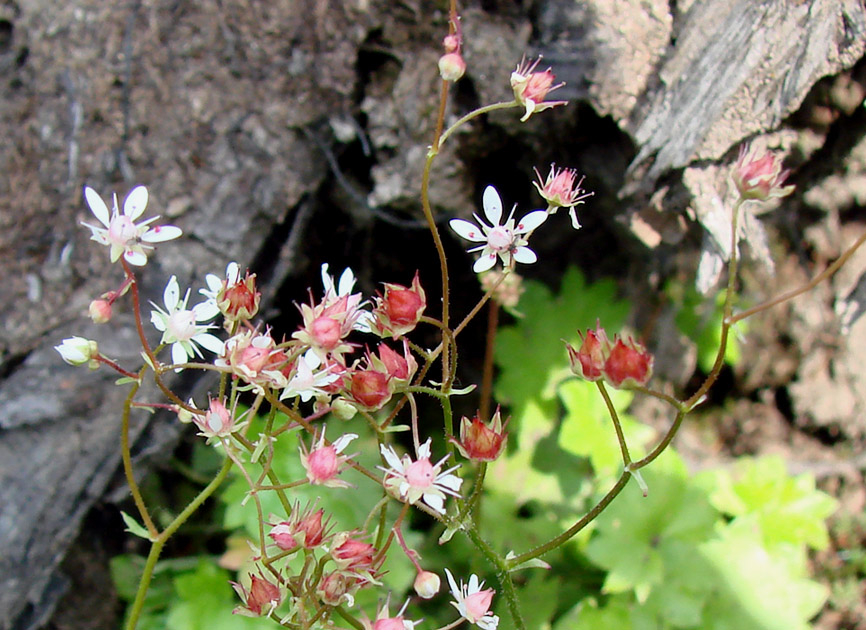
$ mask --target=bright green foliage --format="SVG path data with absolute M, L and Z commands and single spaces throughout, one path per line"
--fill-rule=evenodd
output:
M 825 520 L 835 511 L 837 503 L 832 497 L 816 489 L 814 477 L 804 474 L 793 478 L 787 473 L 784 461 L 779 457 L 767 457 L 760 459 L 743 459 L 737 462 L 732 473 L 725 470 L 708 471 L 712 485 L 711 502 L 722 512 L 738 519 L 749 519 L 759 529 L 765 546 L 771 550 L 782 544 L 796 545 L 805 544 L 815 549 L 824 549 L 829 543 Z
M 699 368 L 705 373 L 709 373 L 716 358 L 721 338 L 723 315 L 724 294 L 720 292 L 715 300 L 710 300 L 698 292 L 695 287 L 691 285 L 684 287 L 670 283 L 664 291 L 677 307 L 676 322 L 679 329 L 697 345 L 697 360 Z M 736 332 L 743 334 L 746 330 L 746 322 L 739 322 L 729 335 L 725 353 L 725 364 L 734 365 L 740 361 L 741 355 L 740 345 Z
M 573 379 L 561 384 L 557 391 L 566 412 L 559 434 L 559 446 L 568 452 L 589 459 L 593 469 L 599 476 L 610 477 L 618 475 L 622 468 L 622 457 L 609 413 L 595 383 Z M 644 454 L 642 446 L 653 434 L 652 429 L 635 421 L 626 411 L 633 398 L 633 392 L 608 388 L 608 392 L 619 417 L 633 459 L 638 459 Z

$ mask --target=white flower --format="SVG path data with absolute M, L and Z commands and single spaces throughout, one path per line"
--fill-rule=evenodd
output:
M 408 453 L 401 459 L 391 446 L 381 445 L 380 450 L 390 468 L 378 467 L 385 472 L 384 486 L 404 501 L 412 505 L 420 499 L 435 511 L 444 514 L 444 502 L 446 495 L 459 496 L 459 489 L 462 483 L 462 479 L 451 473 L 460 466 L 456 466 L 441 472 L 441 467 L 448 457 L 447 455 L 434 465 L 430 461 L 431 438 L 418 448 L 417 459 L 413 462 Z
M 214 318 L 219 312 L 215 303 L 209 300 L 201 303 L 190 309 L 186 307 L 190 292 L 188 288 L 183 300 L 179 299 L 179 288 L 176 277 L 172 275 L 164 291 L 165 311 L 153 304 L 156 309 L 151 312 L 151 321 L 155 328 L 163 333 L 161 343 L 172 344 L 172 361 L 177 364 L 184 363 L 196 356 L 202 357 L 198 345 L 218 355 L 223 353 L 225 343 L 207 331 L 216 327 L 209 325 L 201 325 L 200 322 L 206 322 Z
M 130 265 L 143 266 L 147 261 L 147 250 L 153 249 L 152 243 L 162 242 L 178 238 L 182 233 L 180 228 L 167 225 L 148 228 L 148 225 L 160 217 L 154 217 L 136 225 L 134 221 L 143 213 L 148 201 L 147 189 L 143 186 L 136 186 L 127 196 L 124 202 L 123 213 L 119 212 L 116 193 L 113 197 L 113 208 L 110 216 L 108 208 L 97 192 L 89 187 L 85 187 L 84 192 L 85 198 L 92 213 L 104 227 L 96 226 L 81 222 L 92 231 L 91 239 L 110 247 L 110 260 L 115 263 L 122 255 Z
M 99 354 L 97 342 L 76 336 L 62 340 L 61 344 L 54 347 L 58 352 L 66 363 L 76 366 L 91 362 Z
M 314 395 L 325 393 L 322 388 L 335 382 L 341 377 L 327 367 L 314 373 L 322 364 L 320 357 L 312 350 L 308 350 L 297 362 L 294 374 L 280 396 L 280 400 L 299 396 L 303 402 L 308 402 Z
M 498 256 L 506 267 L 511 266 L 513 261 L 525 264 L 535 263 L 537 255 L 527 245 L 529 236 L 522 236 L 533 231 L 545 221 L 547 213 L 541 210 L 530 212 L 515 226 L 513 208 L 504 224 L 500 223 L 502 216 L 502 202 L 495 188 L 488 186 L 485 190 L 483 196 L 484 213 L 491 226 L 486 225 L 476 214 L 473 215 L 481 227 L 462 219 L 451 219 L 450 226 L 459 236 L 470 241 L 485 244 L 470 248 L 469 252 L 482 251 L 481 255 L 474 265 L 473 269 L 477 274 L 494 267 Z
M 455 607 L 463 618 L 485 630 L 496 630 L 500 617 L 488 613 L 495 591 L 491 589 L 482 590 L 484 583 L 479 581 L 475 574 L 471 574 L 468 586 L 461 581 L 459 588 L 450 571 L 446 568 L 445 570 L 452 594 L 455 599 L 451 604 Z

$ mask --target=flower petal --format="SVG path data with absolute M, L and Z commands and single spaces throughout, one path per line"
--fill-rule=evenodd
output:
M 128 194 L 124 202 L 123 214 L 134 221 L 143 213 L 146 207 L 148 199 L 148 193 L 145 186 L 137 186 Z
M 86 186 L 84 190 L 85 199 L 91 211 L 94 215 L 106 228 L 109 227 L 110 220 L 109 211 L 106 205 L 97 192 L 93 189 Z
M 176 364 L 185 363 L 188 358 L 186 351 L 183 346 L 180 342 L 176 342 L 172 345 L 171 354 L 172 358 L 172 362 Z
M 487 239 L 480 228 L 476 225 L 468 221 L 461 219 L 452 219 L 449 223 L 450 228 L 464 239 L 475 242 L 486 242 Z
M 454 578 L 448 568 L 445 568 L 445 571 L 452 595 L 459 603 L 463 600 L 461 589 L 459 589 L 456 583 Z
M 338 295 L 342 296 L 349 295 L 354 287 L 356 280 L 352 269 L 347 267 L 341 275 L 338 284 Z
M 196 322 L 206 322 L 216 317 L 220 312 L 219 308 L 214 300 L 207 300 L 196 305 L 191 309 L 195 315 Z
M 502 204 L 500 196 L 493 186 L 487 186 L 484 191 L 483 196 L 483 206 L 485 215 L 492 225 L 496 226 L 500 224 L 502 213 Z
M 531 264 L 537 262 L 537 256 L 534 251 L 527 247 L 520 246 L 513 251 L 513 256 L 514 260 L 523 264 Z
M 432 509 L 437 512 L 441 514 L 445 514 L 444 505 L 444 501 L 442 496 L 428 492 L 423 495 L 423 499 L 426 504 Z
M 543 223 L 544 223 L 548 215 L 546 211 L 538 210 L 528 214 L 520 221 L 515 229 L 515 233 L 520 234 L 533 231 Z
M 489 254 L 484 254 L 477 260 L 473 266 L 473 271 L 476 273 L 481 273 L 490 269 L 495 265 L 497 257 L 495 253 L 491 253 Z
M 150 229 L 141 236 L 142 241 L 150 243 L 162 242 L 175 239 L 182 235 L 182 231 L 179 227 L 168 225 L 160 225 Z
M 166 286 L 164 291 L 163 300 L 169 314 L 175 311 L 179 301 L 179 286 L 175 275 L 172 275 Z
M 380 451 L 381 453 L 390 467 L 392 469 L 396 472 L 402 472 L 402 465 L 400 459 L 392 448 L 382 445 L 381 444 Z
M 210 333 L 201 333 L 196 335 L 192 338 L 196 343 L 217 355 L 222 355 L 224 351 L 224 342 L 212 334 Z
M 146 265 L 147 261 L 147 257 L 144 252 L 139 250 L 128 249 L 124 251 L 123 257 L 130 265 L 137 266 L 142 266 Z

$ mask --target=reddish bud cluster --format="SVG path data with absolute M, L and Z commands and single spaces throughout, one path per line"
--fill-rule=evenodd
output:
M 581 334 L 582 343 L 578 349 L 566 343 L 572 371 L 578 376 L 586 380 L 595 381 L 603 379 L 616 388 L 647 384 L 652 373 L 653 357 L 644 346 L 630 338 L 626 341 L 617 335 L 611 343 L 605 332 L 598 324 L 595 330 L 587 330 L 585 335 Z
M 383 296 L 376 298 L 376 306 L 372 312 L 373 320 L 371 327 L 372 331 L 382 337 L 390 336 L 393 340 L 412 331 L 417 325 L 427 305 L 426 296 L 416 271 L 415 276 L 410 287 L 390 283 L 386 283 Z
M 485 423 L 476 415 L 471 420 L 466 417 L 462 417 L 460 429 L 460 439 L 450 438 L 463 456 L 470 460 L 488 462 L 493 461 L 498 458 L 505 448 L 508 435 L 504 428 L 500 415 L 500 411 L 498 408 L 489 423 Z

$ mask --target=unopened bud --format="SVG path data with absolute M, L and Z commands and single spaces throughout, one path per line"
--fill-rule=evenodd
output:
M 96 359 L 99 355 L 98 345 L 96 341 L 89 340 L 81 337 L 74 336 L 63 340 L 61 344 L 54 347 L 58 352 L 64 361 L 71 365 L 78 365 L 89 364 L 90 369 L 95 369 L 99 366 Z
M 460 54 L 456 52 L 451 52 L 440 57 L 438 64 L 441 78 L 446 81 L 454 82 L 460 79 L 464 75 L 466 68 L 465 62 Z
M 95 324 L 102 324 L 108 322 L 112 316 L 112 305 L 108 300 L 102 299 L 96 299 L 91 302 L 89 306 L 88 312 L 91 319 Z
M 416 592 L 422 599 L 430 599 L 436 595 L 439 591 L 441 582 L 439 576 L 435 573 L 425 570 L 418 573 L 413 585 Z

